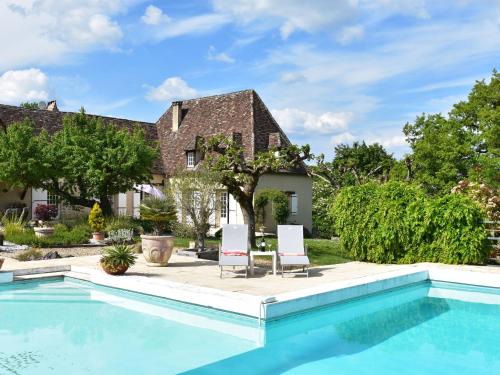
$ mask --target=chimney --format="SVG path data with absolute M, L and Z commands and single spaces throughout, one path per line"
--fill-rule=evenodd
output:
M 177 102 L 172 102 L 172 130 L 173 132 L 177 132 L 179 128 L 181 122 L 182 110 L 182 101 L 175 101 Z
M 46 110 L 51 111 L 59 111 L 56 103 L 56 100 L 51 100 L 53 101 L 48 102 L 46 109 Z

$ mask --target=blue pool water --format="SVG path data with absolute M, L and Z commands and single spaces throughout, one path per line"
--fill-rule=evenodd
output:
M 262 328 L 252 319 L 161 299 L 75 281 L 55 279 L 43 281 L 20 283 L 0 286 L 0 374 L 178 374 L 441 374 L 500 374 L 500 290 L 441 283 L 422 283 L 269 322 Z

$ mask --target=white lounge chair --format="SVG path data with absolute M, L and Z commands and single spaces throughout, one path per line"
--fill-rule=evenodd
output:
M 246 278 L 248 274 L 249 259 L 248 252 L 248 225 L 244 224 L 225 224 L 222 228 L 222 243 L 219 249 L 219 256 L 220 276 L 222 279 L 223 267 L 226 266 L 232 266 L 233 268 L 237 266 L 244 266 L 246 271 L 245 276 Z
M 304 246 L 303 229 L 303 225 L 278 225 L 277 234 L 278 232 L 278 253 L 280 265 L 281 265 L 282 277 L 284 277 L 284 268 L 287 266 L 297 266 L 302 267 L 303 272 L 292 272 L 295 274 L 302 274 L 308 276 L 310 262 L 307 253 L 307 247 Z

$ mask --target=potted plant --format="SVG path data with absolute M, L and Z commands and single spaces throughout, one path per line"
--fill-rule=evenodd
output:
M 100 207 L 99 203 L 95 202 L 91 210 L 89 215 L 88 222 L 92 230 L 93 240 L 98 241 L 103 241 L 104 239 L 105 219 L 102 211 Z
M 35 210 L 35 215 L 37 219 L 35 228 L 33 228 L 36 236 L 39 237 L 48 237 L 54 234 L 54 228 L 50 226 L 50 221 L 56 218 L 58 214 L 58 210 L 56 205 L 46 204 L 38 204 Z
M 100 264 L 103 270 L 107 273 L 111 275 L 119 275 L 123 274 L 127 271 L 129 267 L 135 264 L 136 258 L 132 247 L 125 244 L 118 244 L 114 246 L 107 248 L 104 253 L 100 260 Z
M 167 265 L 172 253 L 174 245 L 174 236 L 163 234 L 169 231 L 172 224 L 176 219 L 176 208 L 172 197 L 168 195 L 164 198 L 160 198 L 152 196 L 146 198 L 141 202 L 140 209 L 140 213 L 141 219 L 152 222 L 153 233 L 149 234 L 141 235 L 142 243 L 142 252 L 149 265 L 163 266 Z

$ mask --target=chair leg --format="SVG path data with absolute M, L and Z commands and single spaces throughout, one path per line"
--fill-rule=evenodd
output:
M 224 267 L 220 266 L 220 279 L 222 279 L 223 268 Z
M 245 274 L 245 278 L 248 278 L 248 266 L 246 266 L 245 270 L 246 270 Z

